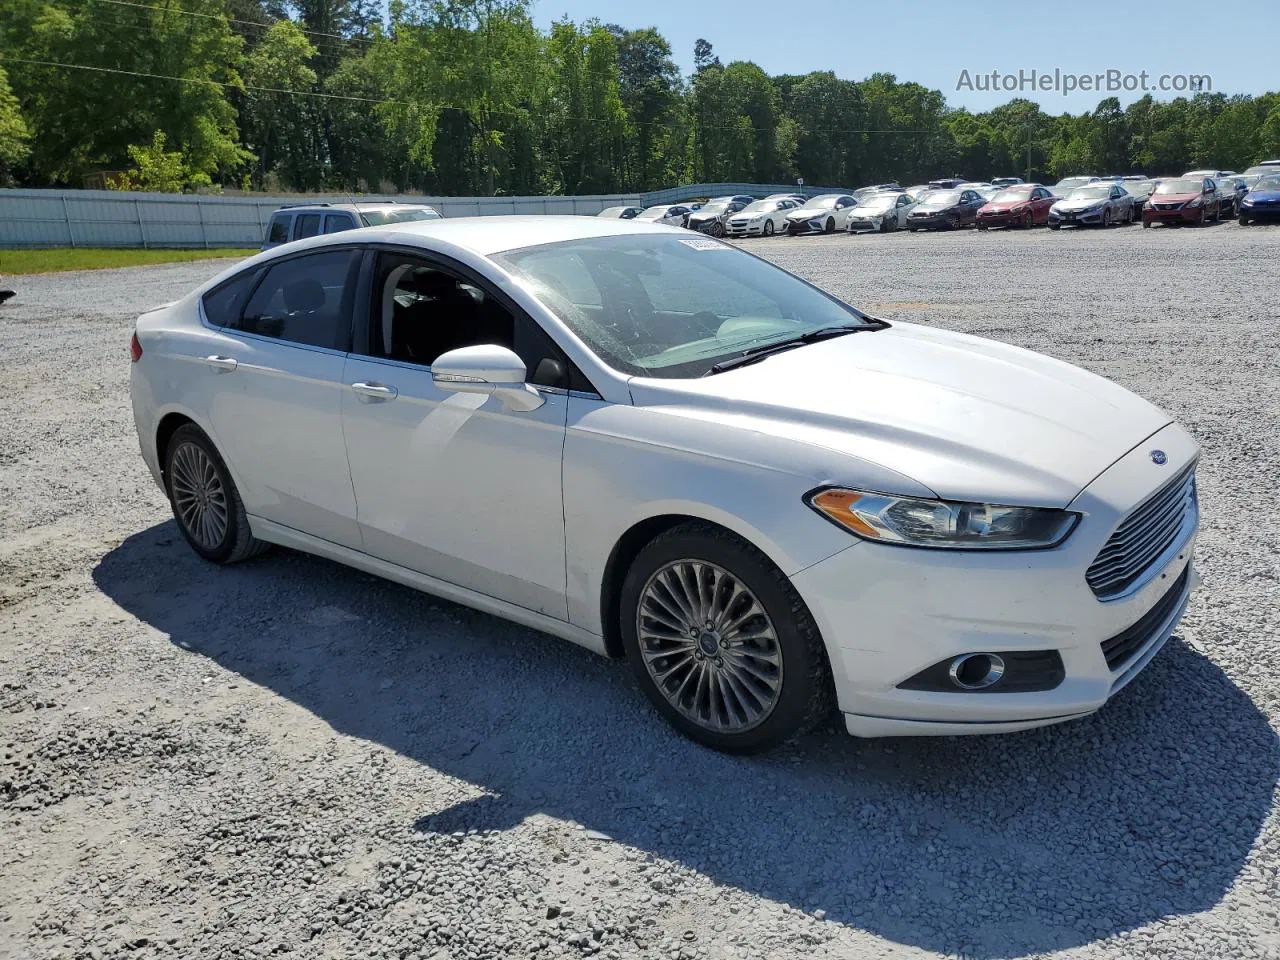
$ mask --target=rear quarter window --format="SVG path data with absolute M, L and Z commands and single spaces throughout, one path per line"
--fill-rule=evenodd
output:
M 250 270 L 229 279 L 205 294 L 202 299 L 203 309 L 209 323 L 221 327 L 235 327 L 238 323 L 245 304 L 254 284 L 258 271 Z
M 288 233 L 291 217 L 287 215 L 276 215 L 271 218 L 266 243 L 277 244 L 288 242 Z
M 295 239 L 299 239 L 314 236 L 320 234 L 321 216 L 318 214 L 298 214 L 295 230 Z

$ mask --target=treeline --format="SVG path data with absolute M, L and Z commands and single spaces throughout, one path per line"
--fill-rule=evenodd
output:
M 1263 157 L 1280 157 L 1280 93 L 1256 97 L 1203 94 L 1162 103 L 1147 97 L 1123 109 L 1110 97 L 1090 113 L 1053 115 L 1023 99 L 981 114 L 948 107 L 942 93 L 883 73 L 851 82 L 827 72 L 771 77 L 753 62 L 722 63 L 710 41 L 697 41 L 693 76 L 681 76 L 668 43 L 656 29 L 560 22 L 544 33 L 532 23 L 529 0 L 392 0 L 387 18 L 374 0 L 164 0 L 7 0 L 0 30 L 0 184 L 81 186 L 90 183 L 158 190 L 215 189 L 398 191 L 448 195 L 634 192 L 689 182 L 790 182 L 854 186 L 893 178 L 905 183 L 951 174 L 982 178 L 1012 174 L 1050 181 L 1077 172 L 1168 174 L 1199 166 L 1241 169 Z

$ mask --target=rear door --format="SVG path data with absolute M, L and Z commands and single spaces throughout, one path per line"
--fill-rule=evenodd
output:
M 274 261 L 260 270 L 242 306 L 225 313 L 203 308 L 203 320 L 216 334 L 192 375 L 206 379 L 207 408 L 212 437 L 235 474 L 248 514 L 352 548 L 361 545 L 342 431 L 341 410 L 345 356 L 349 348 L 352 313 L 361 252 L 354 248 L 328 248 Z M 206 308 L 216 302 L 212 294 L 206 298 Z

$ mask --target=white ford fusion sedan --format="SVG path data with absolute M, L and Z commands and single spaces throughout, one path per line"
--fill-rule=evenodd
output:
M 864 736 L 1016 731 L 1094 712 L 1147 665 L 1173 631 L 1193 586 L 1192 552 L 1197 520 L 1195 441 L 1159 409 L 1104 379 L 1044 356 L 988 340 L 870 317 L 747 251 L 673 227 L 582 217 L 486 218 L 395 224 L 292 242 L 240 263 L 184 298 L 140 316 L 132 342 L 132 402 L 143 456 L 193 550 L 215 563 L 243 560 L 272 543 L 320 555 L 629 660 L 640 686 L 679 731 L 717 749 L 747 751 L 779 743 L 822 717 L 834 698 L 851 733 Z

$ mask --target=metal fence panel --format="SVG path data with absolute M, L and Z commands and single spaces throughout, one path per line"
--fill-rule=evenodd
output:
M 179 195 L 87 190 L 46 190 L 0 189 L 0 248 L 80 246 L 109 247 L 259 247 L 272 212 L 284 205 L 319 201 L 344 202 L 339 195 L 309 198 L 304 196 L 274 197 Z M 448 218 L 510 214 L 539 215 L 593 215 L 610 206 L 647 206 L 688 201 L 696 198 L 740 194 L 758 196 L 799 190 L 793 185 L 732 183 L 686 185 L 638 195 L 477 197 L 361 196 L 359 202 L 385 200 L 432 205 Z M 807 187 L 800 191 L 808 195 L 826 192 L 845 192 L 845 188 Z

